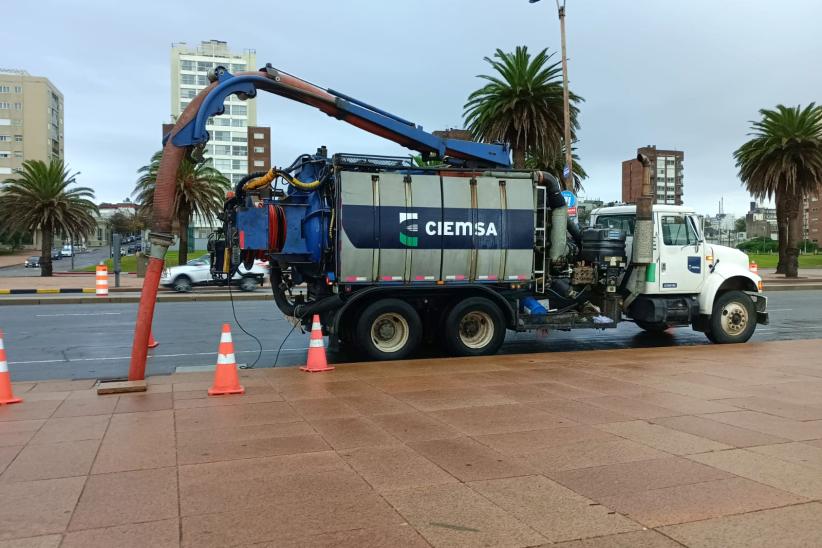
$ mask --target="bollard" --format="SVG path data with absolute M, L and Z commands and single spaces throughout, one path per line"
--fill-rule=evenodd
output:
M 108 273 L 106 265 L 102 262 L 96 267 L 96 296 L 108 296 Z

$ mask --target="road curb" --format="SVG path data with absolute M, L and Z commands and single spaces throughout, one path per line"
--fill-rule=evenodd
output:
M 15 288 L 11 289 L 5 288 L 0 288 L 0 295 L 18 295 L 41 294 L 95 294 L 96 288 Z M 139 292 L 142 288 L 127 288 L 123 287 L 117 288 L 110 287 L 108 292 Z
M 42 298 L 32 297 L 10 298 L 0 300 L 0 306 L 9 305 L 36 305 L 81 304 L 112 304 L 139 303 L 140 295 L 128 296 L 116 296 L 101 297 L 80 295 L 76 298 Z M 162 294 L 157 295 L 157 302 L 215 302 L 231 300 L 232 296 L 228 294 L 211 295 L 207 294 L 194 295 L 190 294 L 183 295 L 174 293 Z M 272 294 L 257 294 L 233 293 L 233 301 L 268 301 L 273 300 Z

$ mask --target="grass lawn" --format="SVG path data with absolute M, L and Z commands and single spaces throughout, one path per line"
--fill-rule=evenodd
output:
M 752 262 L 756 262 L 759 268 L 775 268 L 778 261 L 778 256 L 775 252 L 774 254 L 750 254 L 749 257 Z M 799 268 L 822 268 L 822 254 L 816 255 L 808 254 L 799 256 Z
M 136 264 L 137 263 L 135 254 L 121 257 L 121 272 L 136 272 L 137 269 Z M 178 256 L 178 251 L 168 251 L 165 258 L 166 266 L 177 266 L 179 261 Z M 188 259 L 190 260 L 201 256 L 207 254 L 207 251 L 198 250 L 188 252 Z M 113 262 L 111 258 L 105 261 L 109 271 L 113 271 Z M 97 266 L 93 265 L 80 269 L 83 271 L 95 271 Z

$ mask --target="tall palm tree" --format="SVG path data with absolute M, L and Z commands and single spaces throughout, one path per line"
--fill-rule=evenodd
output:
M 0 232 L 32 232 L 38 229 L 42 232 L 41 253 L 41 276 L 52 276 L 52 251 L 54 235 L 60 233 L 74 238 L 90 236 L 97 228 L 95 215 L 100 213 L 92 200 L 95 196 L 92 189 L 85 187 L 73 187 L 77 173 L 71 174 L 61 159 L 52 159 L 48 164 L 39 160 L 25 160 L 20 169 L 14 171 L 14 177 L 6 179 L 0 188 Z
M 734 152 L 740 178 L 750 193 L 758 199 L 775 197 L 782 218 L 786 220 L 785 224 L 779 223 L 780 230 L 786 230 L 784 250 L 785 277 L 797 277 L 798 271 L 799 245 L 803 237 L 803 200 L 808 194 L 818 191 L 822 182 L 822 108 L 812 103 L 805 108 L 777 105 L 776 110 L 760 109 L 761 121 L 751 121 L 751 139 Z
M 179 264 L 187 263 L 188 239 L 188 227 L 193 216 L 205 220 L 211 219 L 222 210 L 226 191 L 230 188 L 230 181 L 219 171 L 213 167 L 210 159 L 198 164 L 186 158 L 181 164 L 177 173 L 174 203 L 174 214 L 179 233 Z M 139 176 L 133 194 L 143 213 L 152 208 L 157 176 L 162 156 L 161 150 L 152 156 L 150 164 L 141 167 L 138 171 Z
M 468 128 L 477 139 L 490 142 L 503 141 L 512 147 L 514 168 L 525 168 L 526 153 L 531 152 L 548 157 L 560 148 L 564 130 L 561 62 L 550 63 L 552 55 L 545 48 L 533 58 L 525 46 L 517 46 L 513 53 L 497 49 L 493 58 L 484 58 L 495 71 L 495 75 L 478 75 L 489 83 L 470 94 L 464 106 L 464 116 Z M 579 110 L 576 104 L 584 100 L 580 97 L 570 92 L 570 110 L 572 141 L 579 126 L 577 119 Z
M 525 167 L 529 169 L 546 171 L 552 174 L 561 182 L 564 178 L 562 174 L 565 163 L 565 147 L 563 142 L 561 148 L 553 152 L 548 156 L 536 153 L 528 153 L 526 157 Z M 575 153 L 576 147 L 572 147 L 573 168 L 574 182 L 574 191 L 577 193 L 583 189 L 582 180 L 587 179 L 587 173 L 579 162 L 579 156 Z

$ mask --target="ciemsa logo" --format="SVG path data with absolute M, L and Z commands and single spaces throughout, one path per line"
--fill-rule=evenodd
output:
M 399 239 L 401 244 L 410 247 L 418 247 L 418 213 L 413 213 L 399 212 L 400 230 Z

